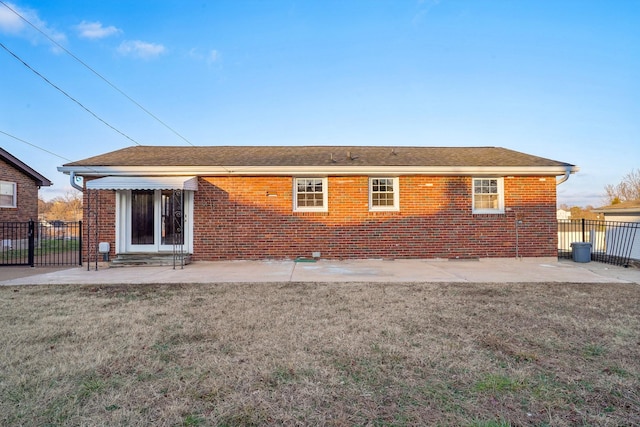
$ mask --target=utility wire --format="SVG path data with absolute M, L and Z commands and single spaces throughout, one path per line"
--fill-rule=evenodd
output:
M 57 154 L 44 148 L 20 138 L 16 136 L 1 130 L 0 129 L 0 133 L 5 135 L 18 141 L 28 145 L 44 152 L 61 159 L 70 162 L 72 162 L 72 160 L 63 156 Z M 88 166 L 88 169 L 95 171 L 96 170 Z
M 2 0 L 0 0 L 0 4 L 4 5 L 8 9 L 45 37 L 51 42 L 81 64 L 123 96 L 173 133 L 190 145 L 195 146 L 194 144 L 167 124 L 136 101 L 87 64 L 35 25 L 28 20 Z
M 113 130 L 131 141 L 135 144 L 140 146 L 141 144 L 134 139 L 129 136 L 116 128 L 104 120 L 91 110 L 85 106 L 62 89 L 53 83 L 40 73 L 33 68 L 23 60 L 17 55 L 7 48 L 4 44 L 0 42 L 0 47 L 1 47 L 30 70 L 50 85 L 59 91 L 82 108 L 98 120 Z
M 43 148 L 37 145 L 15 136 L 4 131 L 0 130 L 0 134 L 1 133 L 20 142 L 24 143 L 35 148 L 52 155 L 66 161 L 71 162 L 72 162 L 72 160 L 65 157 L 59 155 L 53 152 Z

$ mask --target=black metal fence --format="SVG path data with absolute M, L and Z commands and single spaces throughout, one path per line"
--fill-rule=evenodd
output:
M 592 220 L 582 219 L 578 220 L 562 220 L 558 222 L 558 258 L 572 258 L 571 242 L 586 242 L 591 243 L 591 260 L 627 267 L 631 265 L 640 265 L 640 223 L 632 222 L 623 222 Z
M 27 221 L 29 222 L 0 222 L 0 266 L 16 265 L 35 266 L 49 266 L 82 265 L 82 222 L 65 222 L 61 221 L 43 222 Z

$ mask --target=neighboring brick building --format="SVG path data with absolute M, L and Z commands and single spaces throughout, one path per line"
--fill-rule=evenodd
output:
M 563 176 L 560 182 L 579 169 L 573 165 L 496 147 L 347 147 L 325 146 L 301 147 L 153 147 L 137 146 L 63 165 L 59 171 L 85 178 L 85 219 L 92 215 L 98 227 L 98 240 L 111 243 L 112 255 L 135 252 L 157 253 L 171 250 L 176 227 L 184 230 L 184 248 L 197 260 L 288 258 L 319 256 L 326 258 L 431 258 L 554 257 L 557 250 L 556 177 Z M 177 216 L 171 202 L 175 190 L 184 195 L 183 206 Z
M 38 189 L 43 186 L 52 186 L 52 182 L 0 147 L 0 222 L 22 222 L 31 220 L 38 221 Z

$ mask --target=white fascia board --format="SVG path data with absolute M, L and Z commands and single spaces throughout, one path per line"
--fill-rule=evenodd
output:
M 400 176 L 404 175 L 465 176 L 559 176 L 566 174 L 566 168 L 562 166 L 534 167 L 436 167 L 414 166 L 338 166 L 334 167 L 316 166 L 289 166 L 285 167 L 269 166 L 152 166 L 145 167 L 135 166 L 78 166 L 66 167 L 62 166 L 56 169 L 66 174 L 73 172 L 77 175 L 84 176 L 180 176 L 188 175 L 193 176 L 303 176 L 316 175 L 320 176 L 371 175 L 381 175 Z M 578 171 L 578 167 L 572 166 L 569 173 L 574 173 Z

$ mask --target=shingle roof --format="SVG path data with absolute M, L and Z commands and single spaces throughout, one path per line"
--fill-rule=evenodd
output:
M 493 167 L 567 167 L 573 165 L 498 147 L 441 147 L 343 146 L 198 146 L 194 147 L 174 146 L 134 146 L 74 162 L 65 164 L 64 167 L 85 166 L 93 167 L 102 166 L 282 166 L 376 166 Z
M 636 200 L 632 200 L 623 202 L 594 209 L 595 212 L 614 213 L 623 211 L 628 212 L 632 211 L 636 212 L 640 212 L 640 199 Z
M 23 173 L 31 178 L 35 181 L 37 186 L 51 186 L 52 182 L 17 158 L 9 153 L 5 149 L 0 148 L 0 159 L 2 159 Z

